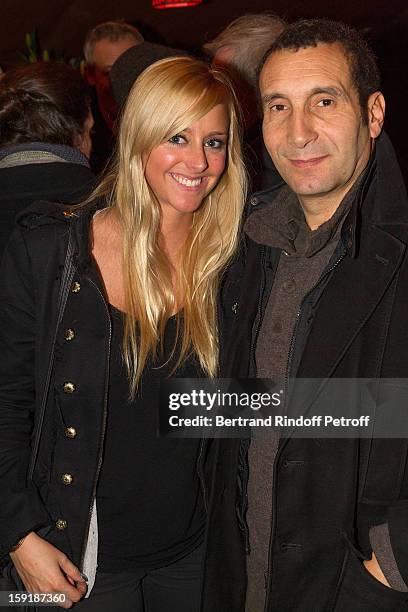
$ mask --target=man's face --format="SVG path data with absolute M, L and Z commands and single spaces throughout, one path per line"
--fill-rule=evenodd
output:
M 95 44 L 93 56 L 94 63 L 88 68 L 86 73 L 89 84 L 95 87 L 98 100 L 98 104 L 103 117 L 106 123 L 111 131 L 115 120 L 118 109 L 117 105 L 113 97 L 109 76 L 110 70 L 117 59 L 127 50 L 136 45 L 135 40 L 131 37 L 126 37 L 116 41 L 112 41 L 108 39 L 102 39 Z
M 263 131 L 266 146 L 280 174 L 303 203 L 313 203 L 318 198 L 328 198 L 338 205 L 346 193 L 367 164 L 371 148 L 371 139 L 379 135 L 381 128 L 377 121 L 369 119 L 368 125 L 364 125 L 357 92 L 352 82 L 348 63 L 341 44 L 318 44 L 318 46 L 295 51 L 289 50 L 277 51 L 270 56 L 262 70 L 260 78 L 260 86 L 264 112 Z M 369 97 L 368 106 L 370 115 L 372 106 L 381 94 L 377 93 Z

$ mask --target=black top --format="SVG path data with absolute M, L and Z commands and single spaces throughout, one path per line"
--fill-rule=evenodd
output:
M 113 572 L 138 568 L 151 569 L 164 566 L 187 554 L 201 542 L 204 529 L 204 509 L 197 472 L 197 463 L 200 441 L 196 439 L 165 439 L 157 436 L 158 416 L 159 379 L 171 374 L 173 359 L 166 363 L 172 351 L 176 332 L 176 317 L 170 318 L 166 325 L 163 356 L 158 360 L 161 367 L 148 366 L 145 370 L 139 392 L 133 401 L 128 401 L 129 387 L 121 352 L 123 335 L 123 318 L 121 312 L 111 306 L 113 328 L 108 407 L 108 420 L 103 463 L 98 486 L 97 499 L 99 540 L 98 569 L 104 572 Z M 202 372 L 192 356 L 177 371 L 176 376 L 191 377 L 202 376 Z

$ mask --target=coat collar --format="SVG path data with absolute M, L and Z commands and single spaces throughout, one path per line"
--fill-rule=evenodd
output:
M 386 135 L 382 135 L 368 166 L 364 181 L 343 228 L 343 238 L 347 254 L 335 271 L 320 297 L 318 308 L 305 344 L 296 374 L 296 379 L 307 380 L 307 386 L 295 384 L 291 396 L 291 403 L 300 414 L 307 414 L 317 396 L 325 387 L 327 381 L 335 375 L 336 368 L 345 357 L 350 347 L 375 312 L 383 311 L 384 321 L 389 318 L 395 296 L 395 289 L 400 269 L 406 259 L 408 240 L 408 198 L 392 146 Z M 357 378 L 365 377 L 376 378 L 381 376 L 381 358 L 383 345 L 387 339 L 386 333 L 371 335 L 369 354 L 361 355 L 362 359 L 350 364 L 347 376 Z M 281 446 L 281 451 L 293 434 L 292 430 Z
M 408 199 L 392 146 L 387 136 L 383 133 L 378 142 L 358 194 L 342 229 L 342 236 L 347 255 L 337 268 L 332 282 L 328 283 L 319 302 L 319 308 L 310 332 L 298 371 L 298 376 L 311 377 L 329 377 L 349 346 L 380 302 L 398 272 L 406 252 L 408 241 Z
M 49 161 L 78 164 L 89 168 L 89 161 L 81 151 L 74 147 L 59 144 L 40 142 L 28 142 L 18 144 L 0 149 L 0 168 L 24 165 L 29 165 L 32 163 L 46 163 Z
M 404 227 L 408 222 L 408 200 L 406 190 L 393 147 L 387 135 L 383 132 L 376 142 L 368 164 L 357 190 L 350 210 L 343 224 L 341 235 L 348 256 L 355 258 L 358 254 L 362 218 L 361 213 L 364 204 L 364 216 L 369 218 L 372 223 L 402 237 L 406 235 Z M 268 207 L 278 195 L 284 184 L 284 182 L 269 189 L 254 193 L 248 202 L 246 211 L 248 216 L 256 210 Z
M 28 207 L 17 216 L 16 221 L 20 226 L 31 229 L 47 225 L 67 225 L 72 224 L 75 239 L 74 254 L 74 262 L 79 272 L 88 272 L 92 267 L 90 227 L 93 216 L 97 210 L 104 207 L 104 203 L 97 200 L 80 207 L 74 206 L 64 205 L 46 201 L 39 201 Z

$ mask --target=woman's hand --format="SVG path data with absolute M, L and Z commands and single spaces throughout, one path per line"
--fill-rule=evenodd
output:
M 87 585 L 78 568 L 71 562 L 67 556 L 51 544 L 31 531 L 25 538 L 21 545 L 15 551 L 10 553 L 10 557 L 16 569 L 28 592 L 37 593 L 64 593 L 67 601 L 57 604 L 63 608 L 71 608 L 74 602 L 78 602 L 86 593 Z
M 378 580 L 387 587 L 391 587 L 387 580 L 382 571 L 380 566 L 374 553 L 373 553 L 370 560 L 364 560 L 363 563 L 366 569 Z

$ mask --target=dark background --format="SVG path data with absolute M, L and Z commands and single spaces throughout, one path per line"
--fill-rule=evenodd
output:
M 154 38 L 174 46 L 199 47 L 202 42 L 215 34 L 232 20 L 241 14 L 271 10 L 281 17 L 291 20 L 301 17 L 325 17 L 343 20 L 359 28 L 369 28 L 376 34 L 391 36 L 394 28 L 400 23 L 407 25 L 408 9 L 406 0 L 372 0 L 368 2 L 360 0 L 273 0 L 204 0 L 203 4 L 190 8 L 158 10 L 153 9 L 149 0 L 1 0 L 0 46 L 0 64 L 6 64 L 15 60 L 15 50 L 24 48 L 24 34 L 37 26 L 43 47 L 65 50 L 68 56 L 80 55 L 84 35 L 89 28 L 100 22 L 112 19 L 123 18 L 139 26 L 147 38 Z
M 247 13 L 269 10 L 290 21 L 302 17 L 325 17 L 342 20 L 349 24 L 362 30 L 377 53 L 383 77 L 383 88 L 388 105 L 386 127 L 394 142 L 405 167 L 408 159 L 408 143 L 405 122 L 408 88 L 408 0 L 334 0 L 276 0 L 272 3 L 268 0 L 205 0 L 201 6 L 189 8 L 158 10 L 153 9 L 149 0 L 1 0 L 0 37 L 0 65 L 6 69 L 19 61 L 19 54 L 25 50 L 24 34 L 37 28 L 41 47 L 56 51 L 62 51 L 67 59 L 80 56 L 83 39 L 88 29 L 103 21 L 122 18 L 138 26 L 146 39 L 192 50 L 196 50 L 237 16 Z

